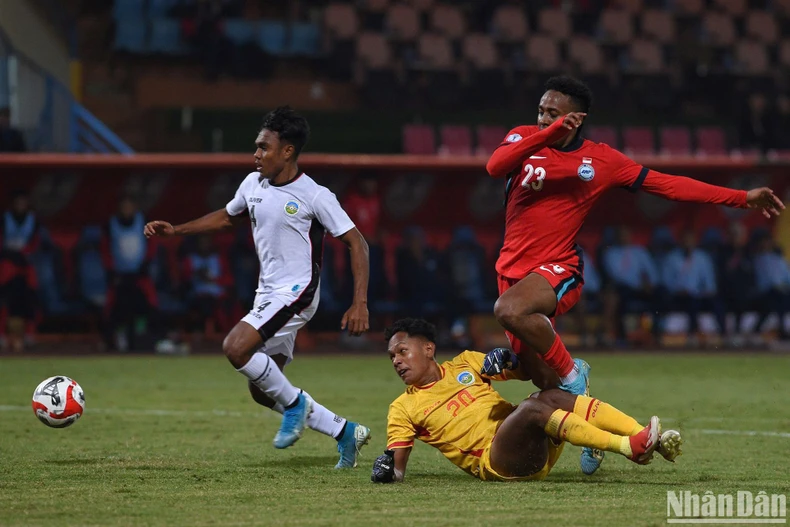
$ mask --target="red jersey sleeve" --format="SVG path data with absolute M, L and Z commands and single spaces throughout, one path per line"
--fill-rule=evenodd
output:
M 612 175 L 612 186 L 621 186 L 632 192 L 641 189 L 651 194 L 675 201 L 680 201 L 719 204 L 732 207 L 747 208 L 746 197 L 746 191 L 711 185 L 691 178 L 661 173 L 644 167 L 616 150 L 609 148 L 606 155 L 609 162 Z
M 504 177 L 518 168 L 521 163 L 532 154 L 560 140 L 568 134 L 568 130 L 562 127 L 563 118 L 557 120 L 545 129 L 539 131 L 536 126 L 523 126 L 517 127 L 510 131 L 504 141 L 494 152 L 487 163 L 486 168 L 491 177 L 499 178 Z

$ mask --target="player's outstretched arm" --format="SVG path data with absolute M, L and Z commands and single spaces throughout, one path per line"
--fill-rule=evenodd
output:
M 487 163 L 486 168 L 490 176 L 497 178 L 504 177 L 520 167 L 521 163 L 534 153 L 562 139 L 569 133 L 581 125 L 586 114 L 578 112 L 573 112 L 557 120 L 546 128 L 534 134 L 521 138 L 518 134 L 510 134 L 503 145 L 499 146 L 494 152 Z M 513 139 L 513 135 L 518 136 Z
M 786 207 L 770 188 L 764 187 L 753 189 L 749 191 L 737 190 L 705 183 L 688 177 L 665 174 L 651 170 L 647 174 L 641 188 L 649 193 L 673 200 L 717 204 L 740 208 L 760 209 L 763 215 L 769 218 L 773 215 L 778 215 Z
M 190 235 L 217 231 L 232 227 L 240 221 L 240 217 L 235 217 L 228 214 L 227 210 L 223 208 L 208 214 L 202 217 L 183 224 L 174 226 L 169 222 L 158 220 L 152 221 L 146 224 L 144 228 L 144 233 L 147 238 L 158 236 Z
M 348 328 L 350 334 L 357 337 L 369 329 L 369 314 L 367 304 L 367 296 L 369 277 L 369 248 L 367 242 L 357 228 L 353 228 L 338 238 L 349 247 L 350 253 L 351 267 L 354 284 L 354 290 L 352 304 L 341 320 L 341 330 Z

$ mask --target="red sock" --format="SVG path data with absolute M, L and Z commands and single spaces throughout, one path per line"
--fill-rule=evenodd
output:
M 555 333 L 555 339 L 550 349 L 543 356 L 544 361 L 561 377 L 562 377 L 568 374 L 573 370 L 574 364 L 573 360 L 557 333 Z

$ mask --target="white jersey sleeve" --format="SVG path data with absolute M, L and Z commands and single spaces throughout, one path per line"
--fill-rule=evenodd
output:
M 250 178 L 249 174 L 241 183 L 234 196 L 226 206 L 227 213 L 231 216 L 238 216 L 246 212 L 247 208 L 247 195 L 248 182 Z
M 315 196 L 312 207 L 316 217 L 323 226 L 333 237 L 337 237 L 341 236 L 355 227 L 355 225 L 348 215 L 343 209 L 337 199 L 334 193 L 324 188 Z

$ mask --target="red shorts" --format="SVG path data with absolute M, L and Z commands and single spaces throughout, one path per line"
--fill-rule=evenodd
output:
M 549 317 L 553 325 L 553 318 L 569 311 L 578 301 L 581 295 L 583 284 L 583 279 L 579 271 L 575 266 L 567 264 L 545 264 L 530 270 L 528 274 L 539 274 L 547 280 L 554 290 L 557 296 L 557 305 L 553 314 Z M 498 287 L 500 295 L 521 280 L 498 275 Z M 514 352 L 518 354 L 527 349 L 526 345 L 509 332 L 505 331 Z

